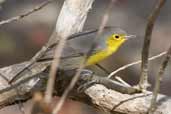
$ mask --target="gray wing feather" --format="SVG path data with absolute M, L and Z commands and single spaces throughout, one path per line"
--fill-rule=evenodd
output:
M 93 48 L 92 54 L 96 53 L 101 50 L 103 50 L 106 46 L 105 42 L 107 37 L 113 33 L 113 32 L 124 33 L 124 31 L 123 31 L 117 27 L 105 27 L 105 28 L 102 34 L 99 38 L 98 40 L 95 40 L 97 32 L 97 29 L 88 31 L 81 32 L 73 35 L 68 38 L 67 43 L 65 46 L 64 50 L 62 54 L 60 66 L 63 69 L 73 69 L 78 68 L 80 64 L 83 59 L 83 55 L 87 53 L 94 44 L 93 43 L 97 44 L 94 49 Z M 42 59 L 51 58 L 53 58 L 53 53 L 54 55 L 55 47 L 48 52 L 46 53 Z

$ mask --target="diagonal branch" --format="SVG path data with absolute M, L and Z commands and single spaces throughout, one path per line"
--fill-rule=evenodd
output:
M 140 60 L 133 62 L 125 65 L 119 68 L 112 72 L 108 75 L 108 78 L 111 78 L 119 72 L 124 70 L 134 65 L 136 65 L 142 63 L 142 61 Z M 148 61 L 154 60 L 157 59 L 162 56 L 166 54 L 166 52 L 162 52 L 158 54 L 149 58 L 148 57 Z
M 167 52 L 166 56 L 163 61 L 160 67 L 159 73 L 158 74 L 156 78 L 154 91 L 153 92 L 153 96 L 151 102 L 151 104 L 149 110 L 149 114 L 153 113 L 155 111 L 156 107 L 156 102 L 157 98 L 160 88 L 160 84 L 162 80 L 163 75 L 166 68 L 171 57 L 171 45 Z
M 146 28 L 144 41 L 142 53 L 142 58 L 141 71 L 141 75 L 140 79 L 139 84 L 140 89 L 145 89 L 147 88 L 149 84 L 148 83 L 148 63 L 149 51 L 151 39 L 153 27 L 154 27 L 154 24 L 159 14 L 162 7 L 166 1 L 167 0 L 159 0 L 159 1 L 156 5 L 156 6 L 151 14 L 148 18 L 148 22 Z
M 37 11 L 41 10 L 43 8 L 55 0 L 48 0 L 44 2 L 32 9 L 31 10 L 24 13 L 18 16 L 13 17 L 6 20 L 0 21 L 0 26 L 6 24 L 8 24 L 12 22 L 17 21 L 26 17 L 36 12 Z

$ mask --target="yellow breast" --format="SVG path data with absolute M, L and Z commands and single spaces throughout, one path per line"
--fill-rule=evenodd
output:
M 85 66 L 93 65 L 101 61 L 106 58 L 112 54 L 117 50 L 112 48 L 108 48 L 106 49 L 105 49 L 92 55 L 88 58 Z

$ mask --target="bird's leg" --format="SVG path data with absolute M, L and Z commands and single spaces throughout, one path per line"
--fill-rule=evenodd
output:
M 88 76 L 86 75 L 90 76 L 94 74 L 94 72 L 90 70 L 86 69 L 83 69 L 80 74 L 82 76 Z
M 94 74 L 94 72 L 90 70 L 86 69 L 83 69 L 80 74 L 80 76 L 82 80 L 86 80 L 86 83 L 81 84 L 77 89 L 77 90 L 79 93 L 83 92 L 88 88 L 94 84 L 98 82 L 96 80 L 92 80 L 92 78 Z M 90 81 L 87 81 L 88 80 Z
M 131 94 L 141 92 L 139 91 L 135 88 L 128 86 L 117 81 L 112 80 L 105 77 L 100 77 L 94 74 L 92 71 L 88 70 L 83 70 L 80 75 L 79 86 L 77 89 L 78 92 L 83 92 L 90 87 L 95 84 L 101 84 L 110 89 L 112 89 L 122 93 Z

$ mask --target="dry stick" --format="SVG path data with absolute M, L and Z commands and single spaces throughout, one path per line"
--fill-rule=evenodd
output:
M 11 84 L 17 80 L 20 76 L 20 74 L 21 74 L 26 70 L 30 68 L 28 67 L 31 67 L 38 59 L 42 57 L 49 48 L 50 47 L 44 46 L 43 46 L 41 50 L 37 53 L 36 54 L 29 62 L 29 64 L 16 74 L 9 82 L 9 84 Z
M 103 70 L 105 74 L 106 73 L 108 75 L 111 73 L 105 68 L 101 65 L 97 63 L 96 66 L 102 70 L 102 72 Z
M 22 107 L 24 107 L 22 102 L 19 102 L 18 106 L 22 114 L 25 114 L 24 108 Z M 10 84 L 10 80 L 4 76 L 4 75 L 0 73 L 1 77 L 11 86 L 9 87 L 14 87 L 12 86 L 14 85 Z M 19 92 L 17 88 L 13 88 L 15 89 L 16 89 L 16 91 L 19 98 Z M 5 89 L 6 89 L 6 88 L 5 87 Z M 0 89 L 0 91 L 1 91 L 1 90 Z
M 0 90 L 0 94 L 7 92 L 13 89 L 15 89 L 19 86 L 20 86 L 25 83 L 26 83 L 34 78 L 39 78 L 42 76 L 40 75 L 34 75 L 30 77 L 28 77 L 16 83 L 12 84 L 12 85 Z
M 157 4 L 151 15 L 149 16 L 148 21 L 146 28 L 144 41 L 142 53 L 142 58 L 141 71 L 141 75 L 140 79 L 139 84 L 140 89 L 146 89 L 148 86 L 148 62 L 149 50 L 151 39 L 152 32 L 154 24 L 155 21 L 158 16 L 160 11 L 166 0 L 159 0 L 159 4 L 158 2 Z
M 27 16 L 28 16 L 33 13 L 40 10 L 46 6 L 54 0 L 48 0 L 42 3 L 38 6 L 37 6 L 33 9 L 31 9 L 31 10 L 24 13 L 18 16 L 16 16 L 6 20 L 0 21 L 0 26 L 6 24 L 16 21 L 17 21 L 26 17 Z
M 166 56 L 163 61 L 160 67 L 160 69 L 155 82 L 155 88 L 154 89 L 152 98 L 150 107 L 148 111 L 149 114 L 151 114 L 155 111 L 156 107 L 156 104 L 157 96 L 159 92 L 160 88 L 160 84 L 162 80 L 163 75 L 166 68 L 171 57 L 171 44 L 170 47 L 167 52 Z
M 67 37 L 63 37 L 59 42 L 58 46 L 56 48 L 54 58 L 52 62 L 51 68 L 50 70 L 49 77 L 47 85 L 47 88 L 45 94 L 45 99 L 44 99 L 46 103 L 50 103 L 52 98 L 53 91 L 55 80 L 56 73 L 58 69 L 57 69 L 59 64 L 61 55 L 65 44 L 66 42 Z
M 119 68 L 112 72 L 108 75 L 108 78 L 113 78 L 111 77 L 117 74 L 117 73 L 126 69 L 134 65 L 140 64 L 142 61 L 140 60 L 133 62 L 125 65 Z M 166 52 L 162 52 L 158 54 L 149 58 L 148 57 L 148 61 L 154 60 L 166 54 Z
M 131 87 L 131 85 L 126 82 L 120 77 L 116 76 L 115 79 L 124 85 L 128 87 Z
M 124 85 L 128 87 L 132 87 L 130 85 L 123 80 L 122 79 L 121 77 L 115 76 L 115 79 Z M 105 68 L 99 64 L 96 64 L 96 66 L 106 73 L 108 75 L 111 73 Z
M 103 31 L 104 28 L 108 20 L 109 16 L 109 12 L 111 11 L 113 4 L 115 0 L 112 0 L 107 9 L 106 13 L 105 13 L 103 18 L 102 21 L 102 22 L 97 33 L 97 35 L 94 41 L 93 42 L 93 43 L 88 52 L 85 54 L 84 59 L 81 63 L 79 68 L 75 75 L 71 81 L 69 85 L 65 90 L 64 93 L 61 98 L 57 105 L 55 107 L 52 113 L 53 114 L 58 114 L 65 101 L 65 100 L 68 95 L 68 94 L 73 88 L 79 78 L 80 75 L 82 70 L 84 67 L 87 59 L 90 55 L 95 45 L 95 41 L 97 37 L 98 39 L 98 35 L 99 37 Z

